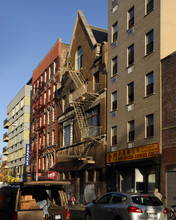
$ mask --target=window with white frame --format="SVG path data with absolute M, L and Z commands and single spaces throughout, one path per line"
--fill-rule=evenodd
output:
M 56 144 L 55 143 L 55 131 L 53 129 L 52 134 L 52 145 Z
M 128 92 L 127 90 L 128 95 L 127 97 L 128 101 L 127 99 L 127 104 L 130 104 L 134 102 L 134 82 L 133 82 L 129 84 L 128 84 L 127 88 Z
M 99 115 L 100 117 L 99 110 L 99 106 L 97 106 L 87 111 L 86 114 L 88 124 L 89 130 L 89 136 L 92 137 L 100 135 L 100 128 L 99 130 L 100 126 L 99 128 L 100 122 L 100 120 Z
M 51 66 L 49 66 L 49 81 L 51 78 Z
M 117 144 L 117 126 L 115 126 L 111 128 L 111 144 L 112 146 Z
M 48 102 L 52 101 L 51 100 L 51 89 L 49 87 L 48 92 Z
M 47 146 L 49 146 L 49 145 L 50 139 L 49 141 L 50 137 L 50 133 L 48 131 L 47 136 Z
M 146 137 L 148 138 L 149 137 L 153 137 L 154 135 L 154 114 L 149 114 L 151 115 L 147 115 L 146 118 Z
M 147 14 L 153 10 L 154 6 L 154 0 L 145 0 L 146 2 L 146 14 Z
M 111 76 L 113 76 L 117 74 L 118 60 L 117 56 L 113 58 L 112 61 L 112 67 Z
M 111 98 L 112 102 L 111 100 L 111 111 L 113 111 L 117 110 L 117 91 L 116 91 L 112 93 Z
M 153 52 L 154 46 L 154 37 L 153 30 L 152 30 L 146 34 L 146 55 L 147 55 L 152 52 Z
M 134 64 L 134 44 L 132 44 L 132 45 L 128 47 L 128 66 L 130 66 Z
M 44 93 L 44 104 L 46 104 L 46 90 Z
M 21 109 L 24 105 L 24 97 L 21 101 Z
M 128 29 L 131 29 L 134 25 L 134 7 L 132 7 L 128 12 Z
M 128 128 L 127 126 L 128 132 L 128 142 L 130 142 L 134 141 L 135 137 L 135 121 L 133 120 L 128 122 Z
M 44 75 L 44 81 L 46 84 L 47 78 L 47 72 L 45 70 Z
M 47 123 L 49 126 L 50 120 L 50 110 L 48 108 L 47 113 Z
M 151 72 L 146 75 L 146 96 L 151 95 L 153 94 L 154 90 L 153 75 L 153 71 Z
M 118 37 L 118 23 L 116 22 L 112 27 L 112 43 L 116 42 L 116 41 Z
M 53 64 L 54 74 L 56 73 L 56 59 Z
M 54 123 L 55 120 L 55 107 L 53 105 L 52 110 L 52 119 Z

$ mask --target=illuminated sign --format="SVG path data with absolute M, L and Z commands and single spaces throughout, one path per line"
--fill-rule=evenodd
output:
M 49 171 L 47 175 L 48 179 L 57 179 L 57 176 L 56 171 Z
M 25 162 L 25 166 L 29 166 L 30 162 L 30 144 L 26 144 L 26 149 Z
M 107 153 L 107 155 L 106 159 L 107 163 L 111 163 L 127 161 L 133 160 L 144 159 L 148 158 L 155 157 L 159 156 L 159 145 L 157 142 L 156 144 L 152 144 L 143 146 L 137 147 L 121 150 L 120 150 L 113 152 Z

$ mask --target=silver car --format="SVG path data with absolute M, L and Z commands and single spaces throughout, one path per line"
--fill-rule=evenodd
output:
M 150 195 L 145 195 L 133 193 L 110 192 L 105 194 L 101 198 L 94 202 L 89 204 L 86 208 L 86 217 L 85 215 L 86 220 L 167 220 L 168 218 L 168 209 L 164 207 L 162 203 L 157 197 Z

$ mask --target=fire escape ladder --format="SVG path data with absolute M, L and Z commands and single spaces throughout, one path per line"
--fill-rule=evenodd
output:
M 83 86 L 84 85 L 84 81 L 85 81 L 82 74 L 79 72 L 75 72 L 77 71 L 70 70 L 69 73 L 77 88 L 79 88 Z
M 76 114 L 76 116 L 78 123 L 81 134 L 81 140 L 86 139 L 84 138 L 88 137 L 88 125 L 85 113 L 84 108 L 82 104 L 83 103 L 77 102 L 72 102 L 73 104 L 74 109 Z

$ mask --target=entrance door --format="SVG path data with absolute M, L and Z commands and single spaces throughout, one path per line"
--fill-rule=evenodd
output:
M 171 205 L 175 205 L 176 203 L 176 172 L 172 171 L 174 172 L 167 172 L 166 177 L 166 194 L 167 206 L 169 209 Z

